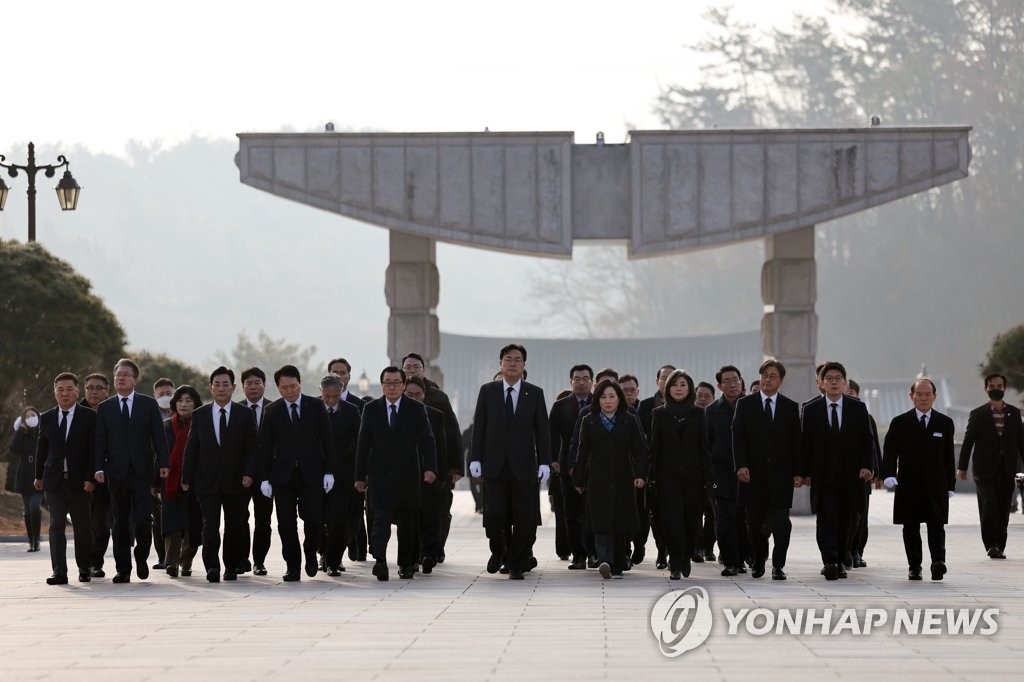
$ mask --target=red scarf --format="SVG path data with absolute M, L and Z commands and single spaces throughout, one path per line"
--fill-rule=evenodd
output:
M 183 458 L 186 442 L 191 428 L 191 420 L 182 424 L 176 412 L 171 419 L 171 425 L 174 438 L 174 444 L 170 453 L 170 459 L 169 474 L 165 482 L 165 497 L 167 501 L 173 502 L 177 500 L 180 494 L 180 485 L 183 468 Z

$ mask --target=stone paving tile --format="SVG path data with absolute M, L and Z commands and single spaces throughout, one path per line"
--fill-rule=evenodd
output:
M 908 582 L 899 529 L 890 525 L 892 496 L 880 491 L 872 496 L 871 531 L 867 554 L 868 568 L 851 571 L 849 579 L 828 584 L 820 575 L 812 517 L 796 517 L 786 582 L 720 577 L 718 564 L 695 564 L 690 579 L 674 583 L 653 567 L 654 551 L 620 581 L 601 581 L 595 571 L 573 572 L 552 554 L 553 530 L 547 509 L 537 544 L 539 566 L 519 584 L 483 572 L 488 547 L 468 493 L 458 492 L 447 562 L 431 574 L 404 581 L 376 582 L 366 562 L 346 562 L 349 570 L 337 579 L 320 576 L 285 585 L 276 536 L 265 577 L 244 576 L 235 584 L 207 584 L 200 569 L 192 577 L 173 580 L 154 570 L 149 580 L 116 586 L 107 579 L 57 588 L 43 584 L 50 568 L 47 553 L 25 554 L 21 543 L 0 543 L 0 653 L 6 674 L 20 680 L 164 680 L 173 679 L 259 680 L 291 675 L 308 679 L 399 680 L 517 680 L 539 677 L 566 680 L 678 679 L 684 675 L 706 680 L 823 680 L 1000 679 L 1015 675 L 1024 647 L 1024 590 L 1018 578 L 1024 562 L 1024 516 L 1012 517 L 1007 561 L 989 561 L 980 545 L 975 497 L 966 494 L 953 499 L 947 537 L 949 574 L 943 582 Z M 895 635 L 883 626 L 868 636 L 807 634 L 754 636 L 742 626 L 730 636 L 723 609 L 828 609 L 902 609 L 999 607 L 999 632 L 993 636 Z M 673 660 L 661 655 L 649 625 L 650 608 L 667 592 L 698 585 L 707 590 L 715 619 L 705 644 Z

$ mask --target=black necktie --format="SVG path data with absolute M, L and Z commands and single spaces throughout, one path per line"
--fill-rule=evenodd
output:
M 68 432 L 67 419 L 69 412 L 68 410 L 62 410 L 62 416 L 59 427 L 62 440 L 66 441 Z M 65 457 L 64 466 L 64 470 L 66 473 L 69 469 L 69 463 L 67 457 Z
M 772 398 L 767 398 L 765 402 L 764 410 L 766 419 L 770 422 L 773 420 L 773 414 L 771 405 L 772 401 Z
M 335 414 L 336 410 L 334 407 L 330 407 L 332 408 L 329 408 L 329 414 L 333 416 Z
M 505 409 L 507 422 L 510 423 L 514 420 L 514 407 L 512 395 L 514 390 L 513 387 L 508 387 L 505 403 Z
M 224 439 L 227 428 L 227 424 L 226 409 L 223 407 L 220 408 L 219 433 L 219 438 L 218 440 L 219 444 L 223 444 Z
M 296 403 L 292 403 L 290 407 L 291 407 L 291 417 L 293 424 L 298 424 L 299 418 L 298 408 Z
M 837 410 L 837 403 L 831 403 L 831 427 L 834 433 L 840 431 L 840 425 L 839 418 Z
M 394 428 L 395 423 L 397 416 L 397 406 L 394 404 L 390 405 L 389 427 Z
M 920 422 L 923 429 L 927 430 L 927 419 L 926 415 L 922 415 L 920 419 Z
M 257 426 L 259 426 L 260 418 L 259 407 L 259 403 L 251 403 L 250 407 L 254 412 L 256 419 Z
M 130 415 L 128 405 L 128 401 L 127 397 L 122 397 L 122 414 L 126 425 L 128 425 L 130 420 Z

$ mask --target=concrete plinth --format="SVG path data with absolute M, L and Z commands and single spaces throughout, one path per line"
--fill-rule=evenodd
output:
M 432 239 L 400 233 L 392 230 L 390 234 L 390 262 L 386 273 L 385 294 L 390 310 L 388 325 L 388 356 L 393 365 L 400 366 L 402 357 L 412 351 L 421 354 L 425 360 L 427 376 L 442 386 L 443 377 L 436 361 L 440 351 L 439 323 L 436 311 L 439 299 L 440 278 L 436 263 L 436 242 Z
M 787 372 L 782 392 L 796 401 L 804 401 L 817 393 L 814 375 L 818 319 L 814 309 L 816 300 L 816 269 L 814 257 L 814 225 L 766 237 L 765 260 L 762 268 L 761 287 L 765 311 L 762 321 L 762 349 L 765 355 L 777 359 L 785 365 Z

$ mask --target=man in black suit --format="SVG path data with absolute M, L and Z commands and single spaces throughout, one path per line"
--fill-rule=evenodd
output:
M 820 376 L 825 392 L 822 398 L 806 404 L 802 416 L 803 441 L 798 471 L 805 485 L 810 485 L 812 511 L 816 514 L 816 535 L 827 581 L 846 577 L 846 570 L 842 562 L 850 550 L 853 532 L 864 509 L 864 484 L 873 478 L 873 451 L 867 408 L 862 402 L 845 396 L 846 370 L 840 362 L 830 361 L 824 364 Z
M 103 567 L 111 533 L 111 518 L 110 495 L 106 484 L 95 483 L 91 496 L 92 556 L 90 563 L 90 577 L 102 578 L 106 576 Z M 100 373 L 91 373 L 83 381 L 85 388 L 85 397 L 80 400 L 79 405 L 88 407 L 94 411 L 98 409 L 99 404 L 109 396 L 109 382 L 106 376 Z
M 438 564 L 444 527 L 442 514 L 447 514 L 443 498 L 445 479 L 439 476 L 433 483 L 422 482 L 421 487 L 421 507 L 418 516 L 418 542 L 420 549 L 420 562 L 424 574 L 430 574 L 434 566 Z M 447 448 L 446 416 L 442 411 L 425 403 L 427 386 L 423 378 L 407 375 L 404 396 L 424 404 L 431 430 L 434 435 L 438 472 L 450 472 L 450 465 L 445 461 L 451 453 Z
M 864 510 L 857 522 L 856 528 L 851 534 L 851 550 L 849 566 L 854 568 L 867 567 L 867 563 L 863 558 L 869 533 L 869 514 L 870 500 L 872 487 L 881 488 L 882 484 L 880 476 L 882 457 L 876 421 L 869 412 L 868 420 L 871 437 L 871 444 L 873 452 L 872 469 L 874 475 L 872 481 L 865 483 L 863 496 L 864 500 Z M 848 379 L 846 393 L 850 397 L 860 399 L 860 386 L 854 379 Z
M 736 503 L 738 488 L 733 454 L 732 423 L 737 401 L 742 396 L 742 379 L 739 369 L 731 365 L 725 365 L 716 372 L 716 381 L 723 395 L 705 409 L 711 476 L 710 493 L 715 509 L 716 534 L 719 546 L 719 555 L 723 565 L 721 576 L 732 576 L 746 572 L 744 565 L 746 549 L 741 550 L 737 526 L 743 520 L 738 520 Z
M 169 451 L 159 407 L 154 398 L 135 392 L 135 387 L 140 377 L 137 364 L 124 357 L 114 367 L 115 394 L 99 405 L 96 424 L 96 481 L 108 484 L 111 498 L 113 543 L 116 572 L 113 583 L 130 582 L 133 528 L 136 544 L 134 552 L 137 575 L 141 580 L 149 576 L 148 558 L 151 544 L 153 464 L 155 456 L 160 478 L 166 478 L 169 470 Z
M 418 353 L 411 353 L 404 357 L 402 367 L 405 371 L 408 379 L 418 378 L 424 383 L 425 389 L 424 404 L 440 411 L 444 417 L 444 447 L 446 453 L 442 454 L 440 438 L 437 444 L 438 450 L 438 481 L 436 485 L 438 502 L 439 530 L 436 557 L 437 563 L 443 563 L 445 556 L 444 549 L 450 529 L 451 507 L 454 500 L 452 490 L 463 474 L 461 430 L 449 398 L 438 385 L 425 376 L 425 362 Z M 435 436 L 439 432 L 435 429 Z
M 349 543 L 350 533 L 354 527 L 352 507 L 356 504 L 356 493 L 354 489 L 355 451 L 360 424 L 360 411 L 353 403 L 342 399 L 344 384 L 338 375 L 331 373 L 321 378 L 320 385 L 321 399 L 326 406 L 331 429 L 335 459 L 335 485 L 325 498 L 325 514 L 326 534 L 324 542 L 324 564 L 328 576 L 336 577 L 346 570 L 343 564 L 343 554 Z
M 954 423 L 949 417 L 932 408 L 937 395 L 934 383 L 929 378 L 921 378 L 912 383 L 910 396 L 915 408 L 892 419 L 884 441 L 882 471 L 886 488 L 896 488 L 893 511 L 893 523 L 903 525 L 903 539 L 909 567 L 908 579 L 921 580 L 923 554 L 920 533 L 920 523 L 926 523 L 929 550 L 932 562 L 930 567 L 932 580 L 941 580 L 946 572 L 944 524 L 948 521 L 949 500 L 954 494 L 956 474 L 954 456 Z
M 593 371 L 589 365 L 579 364 L 572 367 L 569 374 L 571 394 L 553 403 L 549 417 L 552 461 L 551 467 L 556 483 L 552 488 L 560 487 L 560 494 L 554 499 L 556 524 L 564 526 L 566 554 L 571 555 L 571 562 L 568 568 L 572 570 L 585 570 L 587 566 L 587 552 L 584 539 L 583 518 L 584 513 L 583 496 L 573 486 L 568 464 L 570 443 L 579 416 L 592 401 Z M 558 531 L 556 528 L 556 551 L 561 555 L 558 545 Z
M 211 373 L 209 386 L 213 401 L 194 410 L 188 439 L 185 445 L 182 478 L 182 490 L 194 488 L 202 511 L 202 556 L 208 582 L 217 583 L 221 577 L 221 567 L 218 552 L 220 545 L 220 524 L 222 509 L 225 523 L 223 549 L 224 568 L 223 579 L 229 581 L 236 580 L 243 547 L 242 537 L 246 534 L 247 507 L 256 473 L 256 464 L 259 451 L 256 421 L 252 410 L 230 402 L 236 384 L 233 370 L 220 366 Z
M 472 477 L 485 480 L 485 524 L 491 552 L 487 567 L 489 573 L 496 573 L 504 562 L 508 567 L 510 580 L 522 580 L 530 558 L 538 519 L 538 480 L 542 485 L 550 476 L 551 446 L 549 422 L 542 389 L 524 380 L 526 349 L 520 344 L 508 344 L 499 353 L 501 379 L 481 386 L 475 410 L 472 457 L 470 469 Z M 510 509 L 512 525 L 511 538 L 507 537 L 506 527 Z
M 365 494 L 352 491 L 353 498 L 350 507 L 350 522 L 348 532 L 349 543 L 348 548 L 349 558 L 353 561 L 365 561 L 366 557 L 368 540 L 367 531 L 367 523 L 369 519 L 365 507 Z M 365 400 L 354 395 L 349 389 L 351 378 L 351 364 L 342 356 L 329 361 L 327 367 L 328 373 L 336 375 L 342 383 L 341 400 L 349 403 L 356 407 L 360 415 L 366 404 Z
M 252 570 L 255 575 L 263 576 L 267 574 L 265 563 L 270 546 L 272 532 L 271 527 L 271 518 L 273 511 L 273 499 L 263 495 L 259 487 L 255 485 L 245 492 L 252 498 L 253 515 L 253 526 L 250 534 L 248 504 L 246 506 L 244 533 L 241 539 L 240 560 L 237 573 L 242 574 Z M 272 403 L 265 397 L 266 374 L 259 367 L 251 367 L 243 370 L 240 377 L 245 398 L 237 403 L 251 409 L 254 414 L 257 430 L 261 427 L 266 408 Z M 248 560 L 251 548 L 252 561 Z
M 393 522 L 398 528 L 398 562 L 400 579 L 412 579 L 418 555 L 417 529 L 418 523 L 417 513 L 421 505 L 421 482 L 432 484 L 436 480 L 437 462 L 437 449 L 424 404 L 403 396 L 406 380 L 405 370 L 389 365 L 379 375 L 384 396 L 368 403 L 363 411 L 356 453 L 355 472 L 355 489 L 367 494 L 368 505 L 373 511 L 374 520 L 371 532 L 371 550 L 375 558 L 373 573 L 380 581 L 388 581 L 389 574 L 386 557 Z
M 304 554 L 306 575 L 314 577 L 318 571 L 317 551 L 322 531 L 324 504 L 324 493 L 329 493 L 334 486 L 335 460 L 330 422 L 324 403 L 319 399 L 301 394 L 301 374 L 294 365 L 284 365 L 273 374 L 281 399 L 268 406 L 260 430 L 260 476 L 262 493 L 275 501 L 278 530 L 282 545 L 282 553 L 287 569 L 283 579 L 288 582 L 300 581 L 300 567 Z M 304 540 L 300 551 L 297 526 L 297 514 L 302 517 L 304 524 Z
M 968 465 L 973 452 L 973 476 L 976 487 L 983 544 L 991 559 L 1005 559 L 1004 551 L 1007 538 L 1007 529 L 1018 461 L 1024 450 L 1024 431 L 1022 427 L 1020 410 L 1004 401 L 1007 380 L 1001 373 L 990 373 L 983 379 L 989 401 L 970 413 L 960 454 L 957 475 L 960 480 L 966 480 Z
M 799 404 L 778 392 L 784 380 L 786 370 L 781 362 L 770 358 L 759 367 L 759 392 L 737 400 L 733 424 L 733 450 L 737 478 L 740 482 L 738 500 L 746 509 L 748 533 L 754 554 L 754 563 L 751 574 L 754 579 L 764 576 L 768 552 L 768 535 L 773 536 L 772 575 L 773 580 L 786 580 L 785 567 L 792 526 L 789 516 L 794 488 L 802 485 L 802 478 L 795 473 L 800 458 L 801 435 Z
M 52 574 L 46 582 L 51 585 L 67 584 L 66 533 L 66 516 L 70 514 L 74 530 L 74 547 L 80 582 L 91 582 L 91 494 L 94 488 L 95 444 L 95 412 L 90 408 L 76 404 L 79 394 L 79 381 L 75 373 L 63 372 L 54 379 L 54 391 L 57 407 L 40 414 L 39 435 L 35 457 L 35 489 L 44 491 L 50 514 L 49 540 Z

